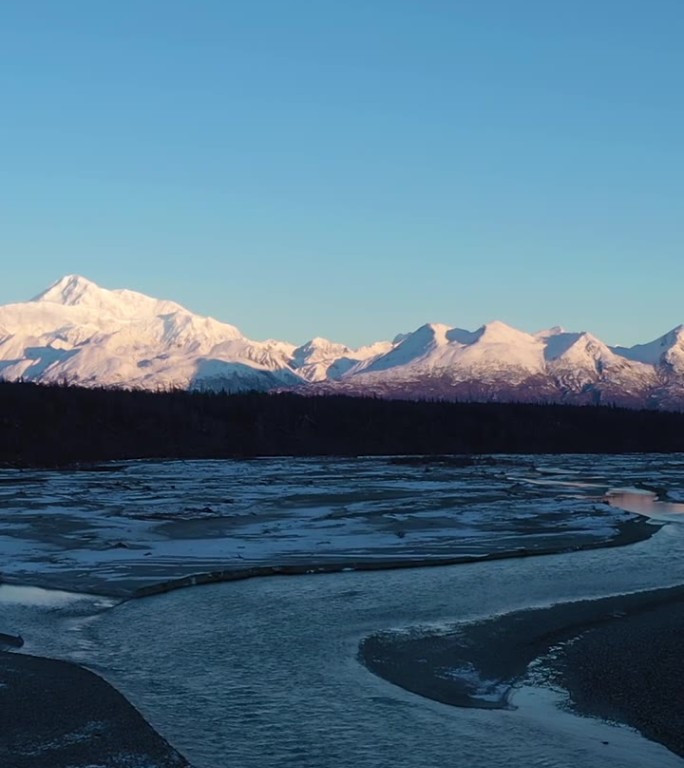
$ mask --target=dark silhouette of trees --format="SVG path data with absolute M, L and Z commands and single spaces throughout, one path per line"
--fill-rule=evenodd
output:
M 684 451 L 684 413 L 622 409 L 613 407 L 382 400 L 378 398 L 255 393 L 235 394 L 171 391 L 158 393 L 0 382 L 0 462 L 16 466 L 51 465 L 129 458 L 217 458 L 286 455 L 361 455 L 519 453 Z

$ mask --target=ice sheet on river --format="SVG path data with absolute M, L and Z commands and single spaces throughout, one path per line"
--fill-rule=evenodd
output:
M 0 567 L 4 580 L 110 594 L 126 594 L 139 587 L 199 572 L 267 565 L 342 563 L 423 561 L 569 549 L 615 542 L 635 516 L 609 506 L 604 497 L 609 488 L 627 484 L 682 493 L 683 457 L 602 457 L 598 474 L 592 456 L 520 457 L 479 458 L 472 463 L 441 459 L 403 463 L 387 458 L 325 459 L 269 459 L 245 461 L 207 461 L 121 462 L 77 470 L 0 470 Z

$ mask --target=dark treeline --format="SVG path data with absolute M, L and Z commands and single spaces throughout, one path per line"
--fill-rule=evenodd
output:
M 305 397 L 292 394 L 242 394 L 126 391 L 0 382 L 0 463 L 16 465 L 47 465 L 126 458 L 212 458 L 280 455 L 459 454 L 494 453 L 684 451 L 684 413 L 627 410 L 608 407 L 479 403 L 414 402 L 337 396 Z

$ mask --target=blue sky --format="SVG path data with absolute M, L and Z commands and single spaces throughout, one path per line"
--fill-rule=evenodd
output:
M 530 331 L 557 324 L 595 333 L 611 344 L 646 341 L 684 321 L 684 98 L 684 3 L 679 0 L 125 0 L 4 0 L 0 5 L 0 205 L 1 303 L 28 299 L 65 273 L 80 273 L 107 287 L 128 287 L 175 301 L 236 325 L 253 338 L 277 337 L 299 342 L 317 334 L 354 344 L 385 338 L 432 320 L 471 329 L 495 318 Z

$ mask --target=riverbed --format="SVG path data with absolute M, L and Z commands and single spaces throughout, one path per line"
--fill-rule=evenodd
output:
M 653 535 L 631 545 L 439 567 L 262 578 L 204 586 L 137 600 L 65 596 L 52 605 L 27 604 L 18 598 L 3 604 L 3 619 L 23 631 L 27 652 L 75 660 L 99 673 L 124 693 L 160 733 L 198 768 L 238 766 L 432 766 L 632 766 L 682 766 L 682 759 L 633 730 L 574 715 L 559 708 L 562 692 L 522 685 L 512 697 L 515 708 L 496 711 L 457 708 L 415 695 L 370 673 L 358 658 L 359 642 L 377 631 L 447 631 L 457 624 L 525 608 L 684 584 L 683 532 L 674 506 Z M 553 482 L 549 497 L 602 499 L 612 486 L 662 494 L 669 489 L 674 504 L 681 490 L 682 462 L 678 457 L 576 459 L 574 475 L 571 461 L 554 457 L 535 461 L 534 471 L 505 468 L 510 486 Z

